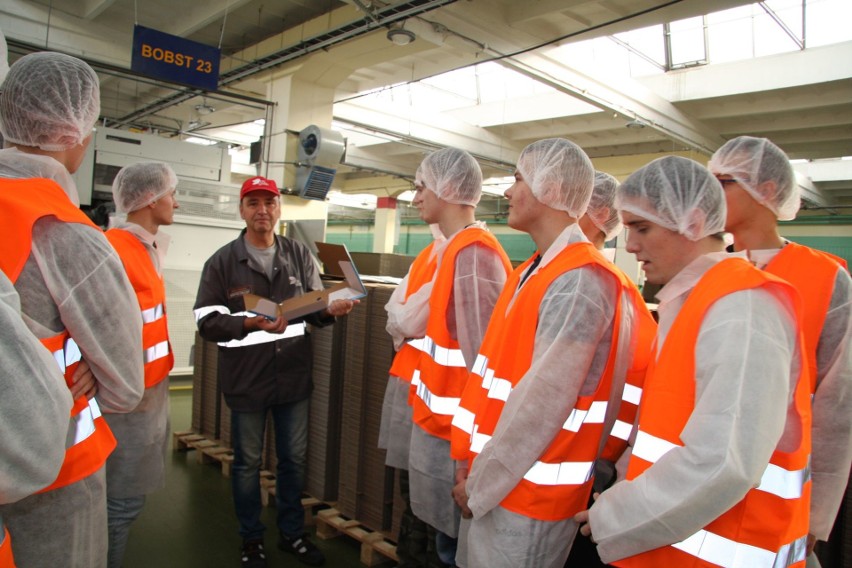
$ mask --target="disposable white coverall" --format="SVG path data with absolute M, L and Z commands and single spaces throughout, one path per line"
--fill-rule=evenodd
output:
M 813 445 L 811 466 L 812 484 L 810 532 L 823 541 L 828 539 L 847 485 L 852 457 L 852 375 L 852 280 L 845 269 L 838 267 L 834 288 L 817 348 L 817 387 L 813 401 L 812 441 Z M 779 253 L 780 249 L 748 251 L 749 258 L 760 268 L 764 267 Z
M 789 422 L 797 428 L 786 428 L 792 389 L 799 375 L 800 359 L 796 342 L 796 324 L 791 307 L 783 304 L 764 289 L 735 292 L 718 300 L 707 313 L 702 323 L 695 349 L 696 371 L 696 398 L 694 410 L 680 437 L 684 446 L 673 449 L 636 479 L 617 483 L 598 497 L 590 512 L 590 526 L 602 560 L 607 563 L 682 540 L 698 531 L 738 502 L 748 490 L 758 484 L 775 448 L 790 448 L 797 444 L 800 434 L 796 419 Z M 657 354 L 664 344 L 666 336 L 690 292 L 708 269 L 725 257 L 725 253 L 712 253 L 697 258 L 673 278 L 657 295 L 660 302 Z
M 617 284 L 611 276 L 596 267 L 581 267 L 564 273 L 550 285 L 541 302 L 531 366 L 509 396 L 492 438 L 474 460 L 466 486 L 473 517 L 471 521 L 463 520 L 459 533 L 458 565 L 465 567 L 561 567 L 566 559 L 578 527 L 572 519 L 554 522 L 534 519 L 503 509 L 499 504 L 519 482 L 561 429 L 580 394 L 592 394 L 600 380 L 610 353 Z M 587 240 L 577 224 L 567 227 L 546 252 L 533 274 L 544 267 L 568 244 Z M 626 365 L 620 364 L 620 376 L 614 376 L 610 406 L 620 399 Z M 632 310 L 623 303 L 622 338 L 631 337 Z M 619 353 L 629 358 L 629 349 L 624 348 Z
M 468 371 L 473 365 L 495 304 L 505 283 L 507 276 L 500 257 L 496 252 L 482 245 L 474 244 L 461 250 L 456 258 L 455 275 L 452 300 L 445 314 L 448 330 L 458 340 Z M 455 463 L 450 457 L 450 441 L 433 436 L 415 424 L 411 433 L 409 464 L 411 506 L 416 516 L 446 535 L 455 538 L 458 533 L 460 512 L 451 495 L 455 480 Z M 455 236 L 448 238 L 448 245 Z
M 102 412 L 128 412 L 136 407 L 143 393 L 143 376 L 141 346 L 141 317 L 135 295 L 117 255 L 101 231 L 81 224 L 60 222 L 53 217 L 45 217 L 36 222 L 33 229 L 31 253 L 15 285 L 21 299 L 23 318 L 32 333 L 40 338 L 53 336 L 66 328 L 78 344 L 97 381 L 97 399 Z M 20 568 L 70 565 L 96 568 L 106 565 L 106 532 L 105 475 L 102 469 L 76 483 L 42 494 L 33 495 L 13 504 L 0 507 L 0 512 L 13 537 L 16 562 Z M 12 149 L 0 150 L 0 177 L 20 177 L 22 153 Z M 45 169 L 49 161 L 32 160 L 33 177 L 55 177 L 50 175 L 38 176 L 38 169 Z M 71 185 L 62 185 L 71 202 L 78 202 L 76 188 Z M 58 168 L 64 167 L 53 159 Z

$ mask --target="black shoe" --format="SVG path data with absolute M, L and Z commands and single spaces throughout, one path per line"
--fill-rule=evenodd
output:
M 291 538 L 281 534 L 278 545 L 281 550 L 287 551 L 292 553 L 303 563 L 312 566 L 320 566 L 324 564 L 325 558 L 321 551 L 308 539 L 307 535 Z
M 264 568 L 267 566 L 263 543 L 262 539 L 253 539 L 251 540 L 244 540 L 241 549 L 241 566 L 244 568 Z

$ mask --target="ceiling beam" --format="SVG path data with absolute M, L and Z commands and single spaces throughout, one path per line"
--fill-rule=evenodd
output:
M 672 103 L 653 93 L 632 79 L 625 77 L 614 78 L 593 77 L 573 69 L 550 57 L 532 52 L 515 57 L 500 60 L 501 64 L 560 91 L 571 95 L 611 113 L 617 114 L 628 120 L 636 118 L 671 139 L 710 155 L 726 141 L 709 127 L 678 109 Z

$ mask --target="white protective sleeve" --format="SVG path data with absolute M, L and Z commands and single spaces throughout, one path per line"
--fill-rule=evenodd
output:
M 70 393 L 56 363 L 50 354 L 28 329 L 21 318 L 19 297 L 8 278 L 0 270 L 0 350 L 5 371 L 0 374 L 0 416 L 3 422 L 3 433 L 0 437 L 0 505 L 15 502 L 45 487 L 54 481 L 64 460 L 67 436 L 70 423 L 70 411 L 73 403 Z
M 841 268 L 838 272 L 832 297 L 817 349 L 817 388 L 813 402 L 813 426 L 811 519 L 810 532 L 820 540 L 827 540 L 842 502 L 852 462 L 852 370 L 852 280 L 847 272 Z
M 447 325 L 450 332 L 458 341 L 469 371 L 477 355 L 495 304 L 507 279 L 507 274 L 498 253 L 483 245 L 473 244 L 462 249 L 456 257 L 456 263 L 452 297 L 446 312 Z
M 590 526 L 602 560 L 607 563 L 685 539 L 718 517 L 742 498 L 750 488 L 759 482 L 771 455 L 783 436 L 795 444 L 796 432 L 784 433 L 792 382 L 798 375 L 799 357 L 795 350 L 795 326 L 790 312 L 765 290 L 738 291 L 721 299 L 705 314 L 696 346 L 696 400 L 694 410 L 681 435 L 684 446 L 673 449 L 636 479 L 617 483 L 599 497 L 590 512 Z
M 428 282 L 406 299 L 409 275 L 406 275 L 385 306 L 388 316 L 386 330 L 392 337 L 395 349 L 399 350 L 406 339 L 424 337 L 429 314 L 429 299 L 434 282 Z
M 492 438 L 475 459 L 466 486 L 469 497 L 468 504 L 476 520 L 496 507 L 520 481 L 558 433 L 572 410 L 581 389 L 587 392 L 595 388 L 602 374 L 608 358 L 612 337 L 612 322 L 615 311 L 616 282 L 597 267 L 582 267 L 564 273 L 550 285 L 541 302 L 531 366 L 509 396 Z
M 32 253 L 16 286 L 20 294 L 25 320 L 37 337 L 51 336 L 64 327 L 77 342 L 98 383 L 97 399 L 103 412 L 128 412 L 134 409 L 141 399 L 144 388 L 142 353 L 142 323 L 137 299 L 118 256 L 101 231 L 81 224 L 60 222 L 49 216 L 34 225 Z

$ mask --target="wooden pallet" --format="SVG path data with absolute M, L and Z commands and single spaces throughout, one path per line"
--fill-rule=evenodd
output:
M 173 450 L 180 451 L 198 450 L 196 457 L 198 463 L 217 463 L 221 465 L 223 475 L 230 478 L 231 466 L 233 462 L 233 450 L 218 440 L 211 440 L 203 436 L 192 431 L 173 432 Z
M 317 525 L 316 534 L 319 539 L 328 539 L 346 535 L 361 543 L 360 562 L 368 566 L 374 566 L 389 560 L 397 562 L 396 547 L 392 542 L 388 541 L 382 533 L 370 530 L 357 521 L 345 518 L 334 507 L 318 511 L 316 518 Z

